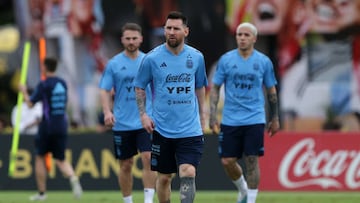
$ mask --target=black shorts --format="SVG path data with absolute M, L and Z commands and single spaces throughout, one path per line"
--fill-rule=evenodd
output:
M 191 137 L 171 139 L 172 138 L 166 138 L 155 131 L 153 132 L 152 141 L 151 166 L 151 170 L 166 174 L 177 173 L 179 165 L 184 164 L 192 164 L 196 169 L 200 162 L 201 157 L 203 152 L 204 142 L 204 136 L 202 135 Z
M 128 159 L 132 157 L 138 153 L 138 151 L 143 152 L 147 151 L 151 152 L 151 141 L 150 134 L 145 131 L 147 130 L 143 129 L 137 129 L 139 130 L 123 131 L 113 131 L 113 132 L 114 154 L 117 159 L 123 160 Z
M 219 140 L 219 147 L 218 152 L 220 157 L 234 157 L 241 158 L 243 154 L 248 155 L 264 156 L 264 134 L 265 124 L 259 124 L 244 126 L 229 126 L 221 124 L 221 131 L 218 138 Z
M 62 133 L 56 134 L 58 133 L 50 133 L 52 134 L 46 133 L 39 133 L 35 138 L 35 150 L 37 155 L 44 156 L 46 153 L 51 152 L 53 157 L 56 159 L 61 160 L 61 161 L 65 159 L 65 151 L 67 143 L 67 139 L 68 137 L 66 133 Z

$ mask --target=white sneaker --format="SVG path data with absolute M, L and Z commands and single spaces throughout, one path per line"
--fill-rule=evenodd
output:
M 240 189 L 238 193 L 237 203 L 246 203 L 247 201 L 247 192 L 248 188 L 247 183 L 245 180 L 246 179 L 242 179 L 241 183 L 241 187 L 238 189 Z
M 43 201 L 47 199 L 47 196 L 45 194 L 41 195 L 38 193 L 37 194 L 30 196 L 29 199 L 31 201 Z
M 241 190 L 238 193 L 237 203 L 246 203 L 247 201 L 247 192 L 248 186 L 247 188 L 247 184 L 244 180 L 242 187 L 243 186 Z
M 237 203 L 246 203 L 247 201 L 247 194 L 245 193 L 239 192 L 238 194 Z
M 78 177 L 75 176 L 70 178 L 70 183 L 74 197 L 78 199 L 79 198 L 82 196 L 83 191 L 80 183 Z

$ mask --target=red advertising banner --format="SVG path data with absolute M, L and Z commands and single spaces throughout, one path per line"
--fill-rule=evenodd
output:
M 261 174 L 260 190 L 310 190 L 353 191 L 360 190 L 360 133 L 341 133 L 337 132 L 317 133 L 290 133 L 282 132 L 271 138 L 266 135 L 265 142 L 265 156 L 260 159 Z

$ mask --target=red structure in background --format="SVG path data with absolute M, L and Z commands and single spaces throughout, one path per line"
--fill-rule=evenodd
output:
M 267 190 L 320 191 L 360 191 L 360 133 L 323 132 L 315 133 L 303 133 L 281 132 L 273 137 L 266 136 L 265 141 L 265 156 L 260 159 L 261 172 L 264 174 L 260 184 L 260 190 Z

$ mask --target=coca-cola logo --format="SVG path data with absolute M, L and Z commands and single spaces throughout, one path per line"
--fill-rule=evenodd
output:
M 173 75 L 171 74 L 167 75 L 166 80 L 167 83 L 178 82 L 190 82 L 191 80 L 191 74 L 185 73 L 184 73 L 177 75 Z
M 345 187 L 352 189 L 360 188 L 360 150 L 344 149 L 340 149 L 333 152 L 327 148 L 317 152 L 315 149 L 316 143 L 313 138 L 305 138 L 298 142 L 288 150 L 281 162 L 278 172 L 279 183 L 290 189 L 311 186 L 319 186 L 324 189 L 331 188 L 340 189 Z M 344 180 L 340 179 L 344 176 Z

